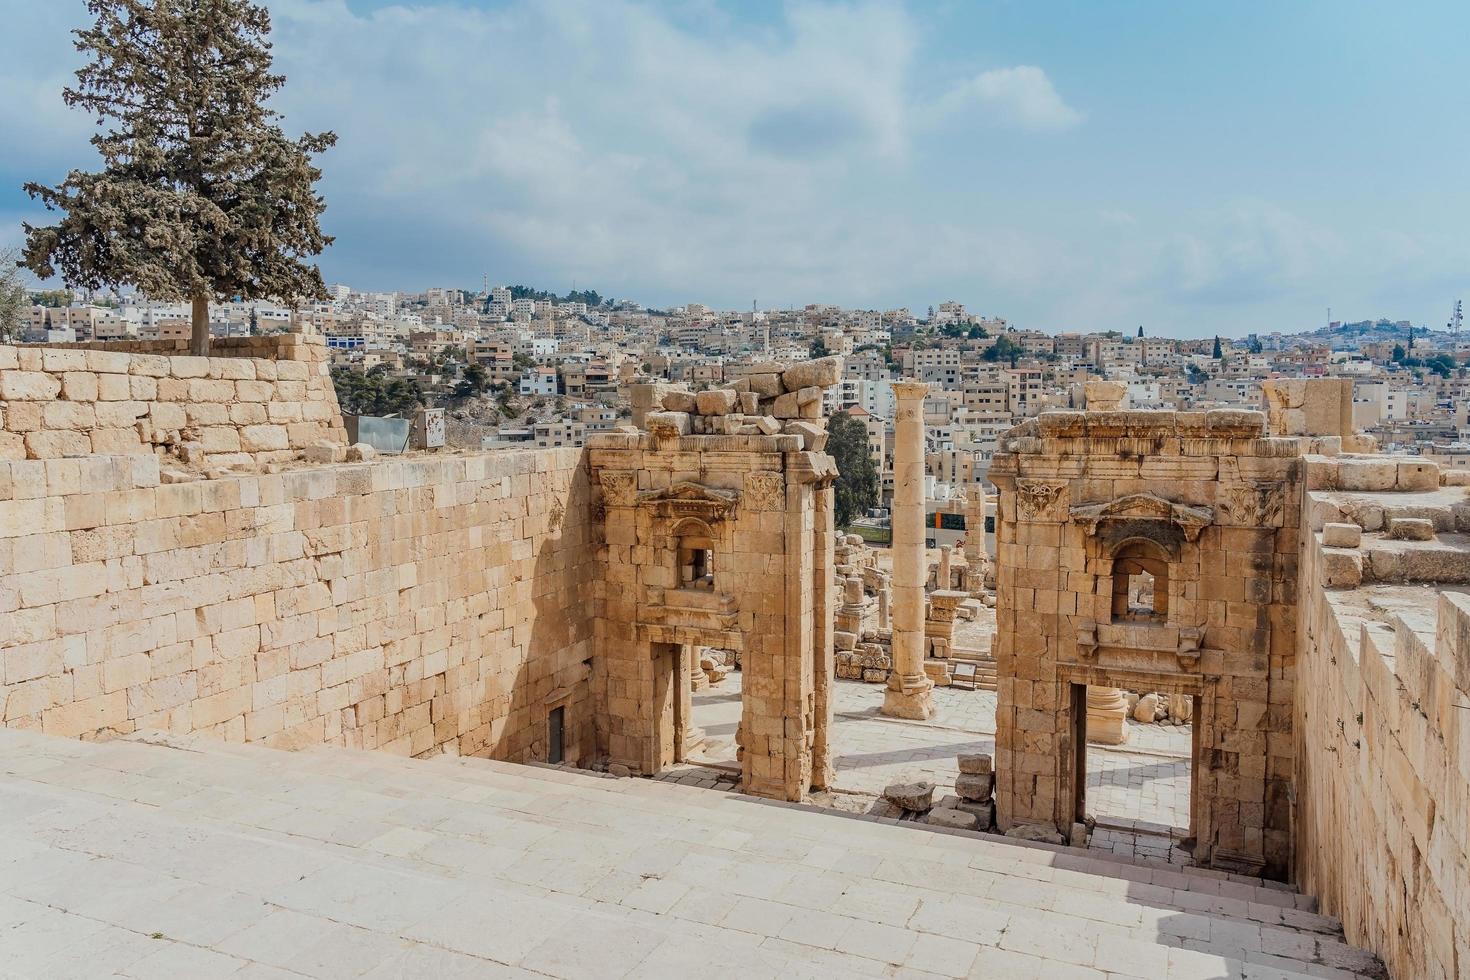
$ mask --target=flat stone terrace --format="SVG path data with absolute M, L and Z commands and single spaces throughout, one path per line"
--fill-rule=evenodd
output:
M 0 977 L 252 977 L 825 977 L 1268 978 L 1380 976 L 1375 959 L 1344 944 L 1336 923 L 1312 912 L 1310 900 L 1245 878 L 1155 869 L 1048 848 L 908 828 L 659 782 L 450 757 L 420 760 L 324 747 L 295 754 L 186 736 L 138 735 L 106 743 L 84 743 L 11 730 L 0 732 Z

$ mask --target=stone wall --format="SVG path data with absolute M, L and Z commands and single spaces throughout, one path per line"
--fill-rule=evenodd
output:
M 320 441 L 345 442 L 345 432 L 330 375 L 326 347 L 317 339 L 291 334 L 217 340 L 213 356 L 206 358 L 172 352 L 179 341 L 149 341 L 61 346 L 0 346 L 0 460 L 52 459 L 90 455 L 178 451 L 192 443 L 208 464 L 266 463 L 300 457 L 302 449 Z
M 209 733 L 230 740 L 340 744 L 416 755 L 446 751 L 523 761 L 546 757 L 546 713 L 558 705 L 566 708 L 567 760 L 592 757 L 594 740 L 589 685 L 600 564 L 580 449 L 395 459 L 161 485 L 158 457 L 142 455 L 0 462 L 0 707 L 5 725 L 87 738 L 148 729 Z
M 997 814 L 1001 829 L 1044 823 L 1066 833 L 1087 813 L 1076 761 L 1084 739 L 1085 687 L 1161 691 L 1192 696 L 1196 701 L 1190 813 L 1195 860 L 1217 868 L 1285 878 L 1291 866 L 1292 705 L 1295 681 L 1298 441 L 1267 437 L 1261 412 L 1050 412 L 1009 431 L 989 476 L 1001 490 L 997 534 Z M 1129 576 L 1151 569 L 1156 590 L 1147 609 L 1129 609 Z
M 1463 489 L 1426 479 L 1423 462 L 1415 459 L 1310 459 L 1301 544 L 1297 698 L 1294 727 L 1297 744 L 1296 877 L 1302 890 L 1319 898 L 1322 912 L 1341 918 L 1348 940 L 1377 952 L 1395 977 L 1448 978 L 1470 975 L 1470 594 L 1470 545 L 1460 532 L 1470 530 L 1470 506 Z M 1385 555 L 1397 566 L 1422 566 L 1437 585 L 1403 575 L 1371 582 Z M 1427 521 L 1436 529 L 1434 537 L 1404 541 L 1391 532 L 1395 521 Z

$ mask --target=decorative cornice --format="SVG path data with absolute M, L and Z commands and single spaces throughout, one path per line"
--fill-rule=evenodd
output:
M 1144 492 L 1127 495 L 1105 503 L 1070 507 L 1071 520 L 1085 525 L 1089 536 L 1095 535 L 1100 524 L 1108 520 L 1152 520 L 1167 521 L 1180 527 L 1188 541 L 1195 541 L 1202 530 L 1214 522 L 1213 508 L 1175 503 L 1152 493 Z

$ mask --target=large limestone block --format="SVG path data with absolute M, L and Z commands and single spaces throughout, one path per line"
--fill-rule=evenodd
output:
M 1328 547 L 1349 548 L 1356 548 L 1360 546 L 1362 533 L 1362 528 L 1355 524 L 1331 522 L 1323 525 L 1323 544 Z
M 52 375 L 37 371 L 0 371 L 0 400 L 11 401 L 46 401 L 56 398 L 62 389 L 61 381 Z
M 930 811 L 923 819 L 925 823 L 935 826 L 952 829 L 967 830 L 976 830 L 979 826 L 979 819 L 975 814 L 957 809 L 943 808 L 937 808 Z
M 693 413 L 697 411 L 697 403 L 695 394 L 687 391 L 673 390 L 665 393 L 663 399 L 663 411 L 671 412 Z
M 955 785 L 956 793 L 965 800 L 973 802 L 980 802 L 990 799 L 993 791 L 994 777 L 992 773 L 982 774 L 970 774 L 962 773 L 956 777 Z
M 800 435 L 804 441 L 804 450 L 811 452 L 819 452 L 824 450 L 828 439 L 828 432 L 819 426 L 804 420 L 793 420 L 785 423 L 782 427 L 782 433 L 788 435 Z
M 1015 839 L 1055 844 L 1059 845 L 1065 842 L 1063 837 L 1054 826 L 1047 824 L 1037 824 L 1033 823 L 1014 826 L 1005 832 L 1005 836 Z
M 1096 379 L 1086 381 L 1085 390 L 1086 407 L 1090 411 L 1117 411 L 1123 408 L 1123 402 L 1127 394 L 1127 386 L 1120 382 Z
M 720 416 L 729 414 L 735 407 L 738 400 L 738 393 L 728 389 L 713 389 L 700 392 L 695 396 L 698 413 L 703 416 Z
M 965 753 L 957 757 L 959 771 L 963 774 L 991 774 L 993 770 L 993 757 L 988 753 Z
M 811 386 L 822 388 L 833 386 L 841 380 L 842 359 L 838 354 L 813 360 L 797 363 L 786 369 L 782 374 L 782 384 L 788 392 Z
M 774 398 L 784 393 L 784 389 L 780 375 L 772 373 L 768 374 L 749 374 L 746 379 L 749 385 L 749 390 L 762 398 Z
M 935 784 L 928 781 L 916 781 L 918 782 L 891 784 L 884 788 L 884 798 L 905 810 L 912 812 L 924 812 L 932 808 Z

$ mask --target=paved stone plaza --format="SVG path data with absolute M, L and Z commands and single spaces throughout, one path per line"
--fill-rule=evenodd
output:
M 840 680 L 834 686 L 833 750 L 837 793 L 820 795 L 817 801 L 849 810 L 867 811 L 888 784 L 923 779 L 935 782 L 937 796 L 954 792 L 958 753 L 993 752 L 996 693 L 937 687 L 932 694 L 937 714 L 926 722 L 890 720 L 880 716 L 884 687 Z M 1187 852 L 1170 853 L 1170 829 L 1188 827 L 1190 727 L 1139 724 L 1129 720 L 1129 742 L 1123 746 L 1088 746 L 1089 810 L 1104 827 L 1089 843 L 1112 852 L 1186 862 Z M 735 788 L 734 738 L 740 715 L 741 673 L 735 670 L 720 685 L 693 694 L 694 723 L 706 733 L 706 750 L 691 758 L 692 765 L 671 766 L 660 778 L 687 785 L 726 790 Z
M 421 760 L 327 747 L 292 753 L 189 736 L 139 736 L 99 744 L 0 730 L 0 977 L 248 978 L 739 977 L 1275 978 L 1374 976 L 1382 967 L 1344 943 L 1334 921 L 1314 913 L 1312 900 L 1276 885 L 1213 872 L 1159 870 L 1069 851 L 820 815 L 802 807 L 636 779 L 446 756 Z

